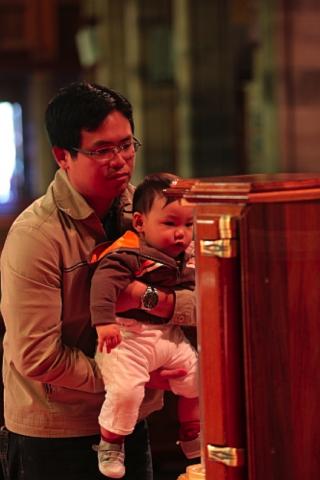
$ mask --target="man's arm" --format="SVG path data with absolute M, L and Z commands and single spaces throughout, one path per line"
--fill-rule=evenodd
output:
M 178 325 L 191 326 L 196 326 L 196 295 L 195 291 L 185 289 L 183 290 L 179 290 L 175 292 L 175 306 L 173 315 L 170 323 Z
M 163 318 L 167 318 L 170 324 L 185 325 L 196 325 L 196 316 L 195 307 L 196 303 L 195 296 L 195 292 L 186 289 L 177 291 L 165 291 L 157 288 L 159 295 L 159 301 L 156 307 L 151 312 L 152 314 Z M 134 281 L 118 296 L 117 309 L 120 312 L 141 307 L 141 298 L 145 292 L 146 288 L 145 284 L 139 281 Z
M 51 383 L 58 386 L 90 392 L 103 392 L 103 384 L 100 373 L 94 360 L 88 357 L 78 348 L 67 345 L 64 341 L 64 323 L 71 320 L 64 318 L 63 301 L 69 301 L 63 298 L 62 291 L 63 280 L 60 254 L 58 246 L 54 243 L 54 239 L 47 238 L 37 229 L 14 227 L 7 240 L 1 258 L 1 279 L 2 295 L 1 308 L 6 327 L 6 342 L 8 353 L 16 369 L 24 376 L 43 383 Z M 74 329 L 81 328 L 79 324 L 75 323 Z M 72 298 L 69 302 L 76 302 L 76 298 Z M 80 332 L 75 331 L 75 336 Z

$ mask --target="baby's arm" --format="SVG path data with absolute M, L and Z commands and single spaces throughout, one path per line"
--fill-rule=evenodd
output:
M 104 324 L 96 325 L 96 327 L 98 338 L 98 352 L 104 352 L 104 346 L 108 354 L 111 350 L 121 343 L 121 334 L 120 329 L 118 324 L 108 324 Z

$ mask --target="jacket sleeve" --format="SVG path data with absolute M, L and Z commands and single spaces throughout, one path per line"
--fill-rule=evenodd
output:
M 133 271 L 137 269 L 138 265 L 138 261 L 135 254 L 111 252 L 100 260 L 93 275 L 91 284 L 90 299 L 91 319 L 92 325 L 96 325 L 115 322 L 116 312 L 116 303 L 119 295 L 129 284 L 134 278 Z
M 62 280 L 61 260 L 59 250 L 54 243 L 54 239 L 46 238 L 40 230 L 29 227 L 15 227 L 9 234 L 1 256 L 1 282 L 2 292 L 1 309 L 6 328 L 6 355 L 7 359 L 21 375 L 42 383 L 48 383 L 67 388 L 93 393 L 104 391 L 101 375 L 93 358 L 89 358 L 82 350 L 64 343 L 63 327 Z
M 182 290 L 177 290 L 175 293 L 175 306 L 173 315 L 169 323 L 172 324 L 190 326 L 196 326 L 196 296 L 195 291 L 184 289 Z
M 176 290 L 175 295 L 175 306 L 173 315 L 170 321 L 171 324 L 190 326 L 196 326 L 197 323 L 196 318 L 196 294 L 194 290 L 195 285 L 194 285 L 195 258 L 194 242 L 191 242 L 186 252 L 188 258 L 187 262 L 191 270 L 186 269 L 185 271 L 190 273 L 193 269 L 193 274 L 191 275 L 192 281 L 186 282 L 186 288 L 182 289 Z M 190 274 L 186 273 L 187 279 L 191 280 L 190 279 Z

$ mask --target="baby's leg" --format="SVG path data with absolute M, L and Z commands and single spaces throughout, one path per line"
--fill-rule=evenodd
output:
M 118 382 L 113 382 L 107 392 L 99 417 L 101 437 L 100 443 L 98 449 L 98 463 L 100 472 L 104 475 L 111 478 L 121 478 L 125 475 L 124 456 L 124 437 L 132 431 L 136 423 L 138 416 L 139 407 L 142 401 L 144 393 L 144 385 L 136 385 L 134 381 L 130 385 L 129 378 L 118 388 L 121 383 L 121 376 Z
M 182 441 L 192 440 L 198 436 L 200 431 L 200 425 L 199 402 L 199 397 L 191 398 L 180 396 L 178 398 L 178 419 L 180 424 L 179 437 Z
M 179 438 L 179 443 L 185 455 L 189 458 L 196 458 L 200 456 L 200 420 L 199 409 L 198 386 L 198 360 L 196 352 L 185 337 L 182 331 L 175 329 L 171 332 L 172 340 L 177 340 L 171 342 L 171 356 L 170 360 L 166 362 L 165 368 L 186 368 L 187 374 L 180 378 L 170 380 L 170 385 L 172 390 L 178 397 L 178 419 L 180 423 Z
M 101 438 L 98 448 L 98 458 L 99 470 L 104 475 L 111 478 L 121 478 L 125 475 L 124 458 L 124 437 L 132 432 L 137 421 L 140 406 L 144 396 L 144 387 L 149 378 L 149 375 L 146 362 L 141 354 L 135 354 L 134 345 L 130 348 L 127 341 L 123 340 L 118 347 L 113 350 L 108 354 L 102 354 L 99 364 L 105 384 L 106 390 L 106 395 L 100 412 L 99 419 Z
M 188 398 L 183 396 L 178 396 L 178 418 L 180 423 L 179 436 L 179 443 L 183 452 L 188 459 L 193 459 L 201 456 L 200 427 L 199 402 L 199 397 Z
M 102 433 L 104 430 L 106 440 L 116 439 L 122 438 L 132 432 L 138 419 L 139 409 L 144 396 L 144 384 L 138 384 L 133 377 L 126 377 L 121 383 L 121 376 L 117 381 L 109 385 L 99 416 L 99 423 Z
M 115 443 L 120 444 L 123 442 L 125 436 L 114 433 L 106 429 L 101 426 L 100 428 L 101 438 L 106 441 L 111 443 Z

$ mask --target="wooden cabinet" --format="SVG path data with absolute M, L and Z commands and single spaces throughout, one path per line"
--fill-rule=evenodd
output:
M 198 328 L 200 359 L 200 383 L 203 456 L 206 480 L 318 480 L 320 473 L 320 430 L 318 413 L 320 398 L 320 174 L 278 174 L 190 180 L 182 180 L 168 192 L 194 204 L 195 216 Z

